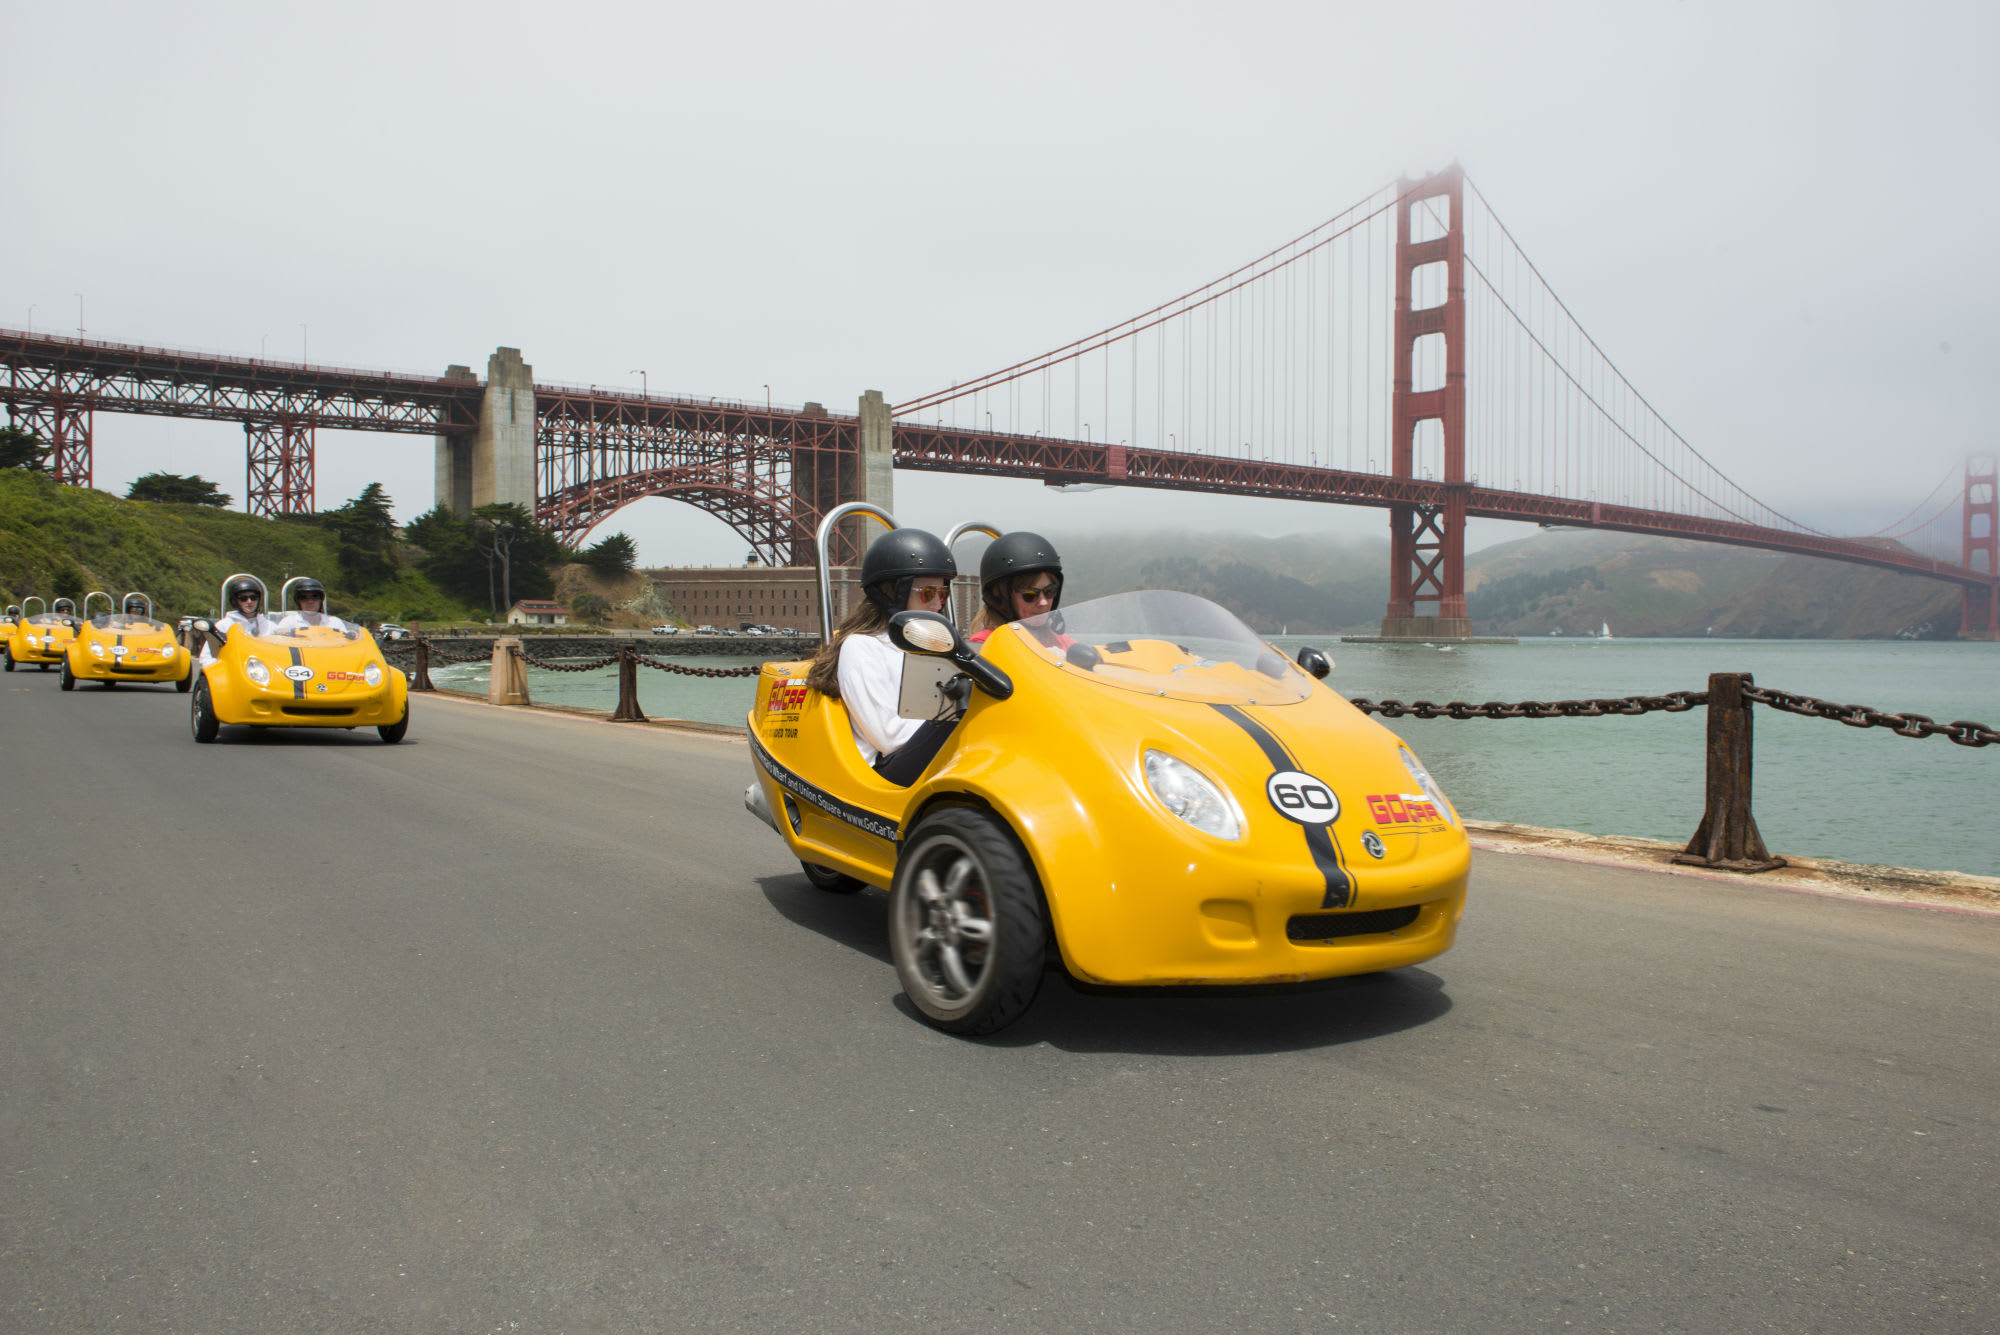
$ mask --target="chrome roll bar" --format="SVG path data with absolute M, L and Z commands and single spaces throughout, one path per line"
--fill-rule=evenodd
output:
M 829 544 L 834 527 L 842 520 L 852 515 L 863 514 L 875 519 L 891 530 L 898 526 L 892 515 L 869 502 L 855 501 L 837 506 L 824 517 L 816 531 L 815 552 L 818 575 L 818 588 L 823 644 L 831 642 L 833 626 Z

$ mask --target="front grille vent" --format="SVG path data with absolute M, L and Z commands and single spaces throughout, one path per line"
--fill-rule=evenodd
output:
M 1295 942 L 1314 943 L 1353 936 L 1384 933 L 1398 930 L 1414 922 L 1420 913 L 1419 905 L 1361 912 L 1294 915 L 1287 922 L 1287 938 Z
M 281 707 L 281 712 L 287 715 L 337 717 L 350 715 L 355 712 L 353 708 L 345 707 L 286 705 Z

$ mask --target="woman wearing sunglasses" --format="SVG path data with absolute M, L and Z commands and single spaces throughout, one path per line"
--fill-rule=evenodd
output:
M 897 713 L 905 655 L 891 643 L 887 630 L 890 615 L 906 610 L 929 610 L 949 616 L 948 593 L 956 568 L 950 552 L 936 535 L 916 528 L 897 528 L 873 541 L 864 556 L 860 573 L 864 597 L 847 615 L 818 653 L 807 676 L 807 687 L 846 704 L 857 746 L 865 760 L 891 782 L 906 787 L 920 775 L 952 729 L 952 722 L 905 719 Z
M 981 558 L 982 606 L 968 638 L 972 643 L 983 643 L 995 629 L 1013 622 L 1055 611 L 1061 596 L 1063 577 L 1061 558 L 1050 541 L 1030 531 L 1013 531 L 991 542 Z M 1051 627 L 1037 637 L 1066 650 L 1072 641 Z

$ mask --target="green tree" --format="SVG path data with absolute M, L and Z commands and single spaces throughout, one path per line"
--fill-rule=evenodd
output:
M 233 498 L 220 492 L 217 484 L 195 475 L 184 475 L 162 472 L 155 472 L 141 476 L 133 482 L 127 493 L 127 499 L 202 505 L 226 509 Z
M 584 592 L 573 596 L 570 601 L 570 611 L 580 621 L 594 621 L 602 617 L 610 608 L 610 602 L 599 594 Z
M 321 522 L 334 533 L 340 565 L 346 583 L 354 587 L 373 586 L 394 577 L 399 565 L 395 544 L 395 532 L 390 499 L 380 483 L 369 483 L 361 494 L 340 508 L 320 515 Z
M 517 586 L 524 597 L 545 596 L 551 591 L 546 565 L 563 557 L 564 549 L 553 533 L 539 525 L 525 508 L 515 503 L 497 503 L 476 507 L 471 518 L 476 544 L 489 559 L 489 602 L 496 613 L 512 607 Z M 499 578 L 499 602 L 494 605 L 492 578 L 496 568 Z
M 33 432 L 10 425 L 0 429 L 0 468 L 33 471 L 46 471 L 49 448 Z
M 636 569 L 637 545 L 630 536 L 621 531 L 610 535 L 586 549 L 581 555 L 582 562 L 599 577 L 612 578 L 632 573 Z

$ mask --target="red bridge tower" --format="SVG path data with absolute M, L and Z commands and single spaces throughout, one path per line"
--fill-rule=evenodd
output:
M 1466 511 L 1465 444 L 1466 391 L 1463 176 L 1456 164 L 1419 182 L 1399 181 L 1395 262 L 1394 369 L 1391 456 L 1393 477 L 1413 480 L 1418 428 L 1436 420 L 1441 428 L 1440 480 L 1447 486 L 1443 504 L 1391 506 L 1391 593 L 1381 628 L 1381 637 L 1432 640 L 1470 637 L 1472 628 L 1464 603 L 1463 566 Z M 1420 392 L 1413 390 L 1417 339 L 1442 335 L 1445 372 L 1443 387 Z M 1439 305 L 1413 310 L 1414 275 L 1419 268 L 1443 264 L 1446 299 Z M 1412 242 L 1412 217 L 1417 210 L 1443 223 L 1443 234 L 1421 242 Z
M 2000 574 L 2000 497 L 1996 497 L 1996 455 L 1989 454 L 1967 458 L 1963 502 L 1962 565 L 1992 577 Z M 1984 590 L 1963 586 L 1960 638 L 1990 640 L 2000 639 L 2000 583 L 1991 583 Z

